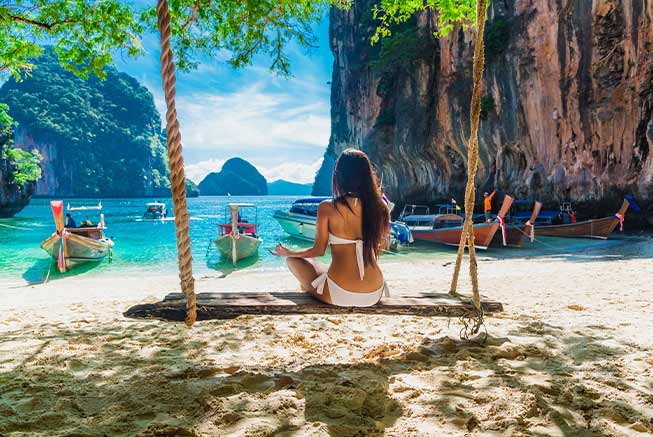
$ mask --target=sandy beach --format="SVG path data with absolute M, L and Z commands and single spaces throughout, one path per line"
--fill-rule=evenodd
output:
M 178 286 L 176 276 L 97 278 L 81 275 L 34 286 L 8 284 L 0 293 L 0 436 L 87 436 L 112 435 L 177 436 L 586 436 L 632 436 L 653 434 L 653 241 L 649 236 L 631 244 L 638 256 L 588 252 L 527 259 L 481 259 L 479 266 L 483 294 L 504 303 L 505 312 L 486 320 L 488 338 L 485 345 L 459 340 L 460 323 L 455 319 L 350 315 L 341 316 L 243 317 L 234 320 L 201 322 L 190 331 L 180 324 L 124 319 L 121 313 L 133 304 L 158 300 Z M 386 258 L 383 268 L 393 293 L 448 290 L 454 253 L 447 261 L 402 262 Z M 217 274 L 197 278 L 197 291 L 248 290 L 254 291 L 295 290 L 296 286 L 287 271 L 245 271 L 219 278 Z M 460 290 L 470 290 L 465 270 Z

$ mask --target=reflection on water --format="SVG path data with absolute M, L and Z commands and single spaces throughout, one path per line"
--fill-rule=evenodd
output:
M 149 199 L 102 199 L 107 227 L 106 235 L 114 239 L 115 245 L 112 262 L 105 261 L 76 268 L 63 275 L 97 275 L 173 273 L 177 268 L 174 221 L 141 221 L 142 214 Z M 218 233 L 217 224 L 224 220 L 224 208 L 228 202 L 254 202 L 258 207 L 259 233 L 263 241 L 258 257 L 240 260 L 236 268 L 277 269 L 285 265 L 283 260 L 268 253 L 278 242 L 295 249 L 307 247 L 310 243 L 288 237 L 272 217 L 275 210 L 289 208 L 295 198 L 271 196 L 259 197 L 206 197 L 188 199 L 189 213 L 191 217 L 190 232 L 195 272 L 199 275 L 210 275 L 218 271 L 227 275 L 235 270 L 230 260 L 222 259 L 212 243 Z M 29 283 L 40 283 L 48 276 L 52 280 L 62 277 L 48 256 L 38 245 L 50 235 L 54 227 L 48 199 L 35 199 L 16 218 L 0 220 L 0 278 L 22 279 Z M 569 239 L 550 237 L 537 237 L 535 242 L 525 241 L 523 249 L 495 248 L 479 253 L 480 257 L 494 259 L 517 258 L 562 257 L 572 261 L 617 259 L 653 256 L 653 241 L 650 234 L 627 235 L 616 232 L 610 240 Z M 425 243 L 416 243 L 397 254 L 382 256 L 382 262 L 403 262 L 418 259 L 451 261 L 455 256 L 455 248 Z M 97 213 L 80 211 L 73 214 L 78 223 L 87 218 L 96 220 Z M 88 199 L 81 201 L 65 201 L 74 205 L 85 204 L 97 204 L 99 199 Z M 166 199 L 168 210 L 172 210 L 171 199 Z

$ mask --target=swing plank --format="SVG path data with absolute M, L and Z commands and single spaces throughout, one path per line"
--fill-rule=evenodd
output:
M 242 315 L 288 315 L 311 314 L 350 314 L 401 315 L 457 317 L 474 312 L 470 297 L 455 298 L 445 293 L 415 293 L 383 298 L 379 304 L 369 307 L 339 307 L 322 303 L 305 293 L 295 292 L 221 292 L 219 293 L 197 293 L 197 320 L 232 319 Z M 185 299 L 182 293 L 170 293 L 160 302 L 136 305 L 128 309 L 123 315 L 128 318 L 155 319 L 170 321 L 183 321 L 185 317 Z M 482 299 L 482 307 L 485 313 L 494 313 L 504 311 L 501 302 Z

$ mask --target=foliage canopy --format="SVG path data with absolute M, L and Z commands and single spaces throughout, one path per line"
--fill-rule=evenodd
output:
M 437 13 L 437 26 L 436 37 L 444 37 L 450 33 L 456 23 L 461 23 L 464 28 L 473 27 L 476 22 L 476 0 L 381 0 L 379 4 L 373 7 L 374 17 L 380 22 L 372 39 L 372 43 L 376 43 L 382 38 L 392 35 L 392 26 L 407 22 L 416 13 L 429 9 Z
M 104 67 L 112 63 L 112 57 L 119 50 L 135 56 L 143 51 L 140 40 L 143 34 L 156 28 L 156 0 L 151 0 L 151 6 L 139 7 L 132 2 L 117 0 L 0 0 L 0 72 L 7 71 L 17 77 L 31 69 L 32 59 L 42 54 L 40 45 L 47 44 L 53 46 L 64 67 L 84 77 L 91 73 L 104 77 Z M 172 45 L 179 69 L 189 69 L 196 66 L 201 56 L 227 55 L 229 64 L 235 67 L 248 66 L 256 54 L 263 53 L 270 55 L 272 71 L 282 74 L 289 74 L 288 46 L 292 41 L 301 47 L 309 47 L 315 44 L 316 38 L 312 29 L 313 23 L 323 16 L 330 5 L 347 8 L 351 0 L 300 0 L 254 1 L 226 0 L 222 1 L 200 0 L 169 0 L 171 23 Z

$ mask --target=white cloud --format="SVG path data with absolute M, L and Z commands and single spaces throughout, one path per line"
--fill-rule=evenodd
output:
M 284 163 L 270 168 L 258 167 L 260 172 L 265 176 L 269 183 L 279 179 L 300 183 L 312 183 L 319 168 L 322 162 L 322 158 L 321 158 L 310 164 L 296 163 Z
M 321 158 L 312 163 L 297 163 L 287 162 L 274 166 L 268 167 L 254 164 L 257 168 L 266 178 L 270 182 L 280 179 L 298 183 L 312 183 L 319 168 L 322 162 Z M 185 171 L 186 177 L 199 184 L 208 173 L 220 171 L 225 160 L 211 159 L 192 164 L 185 165 Z
M 328 142 L 330 127 L 329 107 L 326 102 L 306 96 L 301 99 L 292 95 L 262 90 L 264 86 L 260 83 L 240 89 L 233 92 L 220 94 L 205 92 L 198 92 L 178 97 L 177 105 L 182 131 L 182 138 L 185 146 L 197 150 L 230 151 L 234 153 L 258 149 L 266 149 L 298 147 L 314 147 L 321 152 Z
M 225 160 L 214 159 L 210 159 L 193 164 L 185 164 L 185 176 L 189 179 L 196 183 L 202 182 L 201 181 L 208 173 L 220 171 Z

